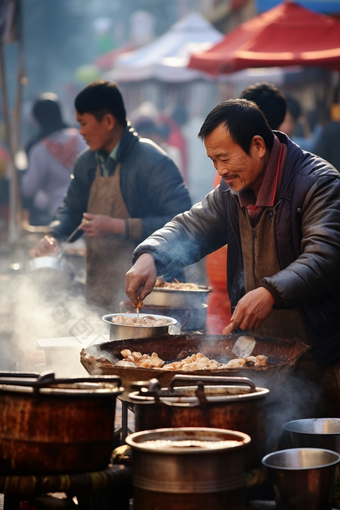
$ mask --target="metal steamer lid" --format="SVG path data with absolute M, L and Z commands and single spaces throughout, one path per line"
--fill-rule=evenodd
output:
M 60 379 L 56 378 L 54 373 L 45 373 L 41 374 L 33 373 L 11 372 L 0 372 L 0 392 L 9 392 L 38 395 L 71 396 L 83 397 L 93 396 L 98 397 L 119 396 L 124 390 L 121 386 L 121 379 L 117 376 L 96 376 L 81 378 L 64 378 Z
M 168 388 L 161 388 L 158 380 L 154 378 L 149 381 L 141 381 L 131 384 L 134 391 L 129 394 L 129 399 L 136 404 L 152 404 L 159 403 L 170 405 L 186 407 L 203 404 L 212 403 L 218 403 L 239 402 L 243 400 L 251 400 L 264 397 L 269 391 L 268 389 L 255 387 L 254 383 L 249 379 L 245 377 L 220 377 L 184 375 L 177 374 L 171 380 Z

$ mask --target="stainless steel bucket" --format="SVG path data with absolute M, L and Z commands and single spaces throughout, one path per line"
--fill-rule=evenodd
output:
M 289 432 L 295 447 L 308 447 L 329 449 L 338 452 L 340 455 L 340 418 L 317 418 L 313 419 L 304 419 L 291 421 L 284 424 L 283 429 Z
M 295 449 L 284 450 L 272 453 L 264 457 L 262 460 L 263 465 L 267 467 L 274 488 L 276 504 L 278 510 L 331 510 L 332 506 L 335 474 L 336 467 L 340 460 L 340 455 L 336 452 L 330 450 L 313 448 L 293 448 Z

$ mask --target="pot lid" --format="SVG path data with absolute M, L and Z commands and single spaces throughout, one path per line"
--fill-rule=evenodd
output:
M 149 381 L 142 381 L 132 384 L 134 391 L 129 394 L 129 398 L 133 403 L 148 404 L 160 403 L 184 407 L 188 407 L 206 403 L 233 402 L 263 398 L 270 390 L 256 387 L 250 379 L 242 377 L 214 377 L 182 375 L 177 374 L 171 381 L 168 388 L 161 388 L 157 379 L 152 379 Z M 182 386 L 183 382 L 187 386 Z
M 73 396 L 87 396 L 91 395 L 98 396 L 117 396 L 125 390 L 121 386 L 121 379 L 116 376 L 95 376 L 83 378 L 65 378 L 61 379 L 55 378 L 54 373 L 47 373 L 41 374 L 33 373 L 11 372 L 0 372 L 0 391 L 13 392 L 29 394 L 33 394 Z

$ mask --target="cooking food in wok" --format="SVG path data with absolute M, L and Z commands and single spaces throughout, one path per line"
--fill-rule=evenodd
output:
M 131 353 L 136 352 L 151 356 L 154 352 L 164 363 L 174 363 L 194 354 L 201 353 L 210 360 L 214 360 L 223 365 L 222 368 L 204 370 L 204 375 L 235 376 L 250 377 L 257 386 L 266 387 L 271 391 L 271 398 L 275 398 L 275 393 L 280 392 L 280 387 L 291 373 L 299 357 L 307 351 L 310 347 L 298 339 L 291 340 L 267 337 L 256 337 L 256 344 L 252 356 L 267 356 L 266 364 L 245 363 L 242 367 L 229 368 L 225 366 L 235 357 L 232 353 L 232 349 L 239 335 L 209 335 L 183 334 L 181 335 L 170 335 L 151 338 L 140 338 L 107 342 L 81 351 L 81 362 L 89 374 L 114 374 L 120 376 L 127 395 L 134 381 L 147 380 L 153 377 L 157 378 L 162 386 L 166 386 L 176 373 L 187 373 L 183 369 L 165 370 L 159 367 L 150 368 L 114 365 L 123 358 L 120 352 L 127 348 Z M 191 374 L 201 375 L 203 370 L 193 370 Z
M 113 365 L 114 366 L 154 368 L 161 368 L 164 370 L 174 371 L 179 370 L 184 371 L 209 370 L 231 368 L 240 368 L 248 366 L 262 366 L 266 364 L 268 357 L 263 355 L 254 356 L 250 356 L 246 358 L 236 359 L 230 360 L 227 364 L 223 364 L 213 359 L 210 359 L 199 352 L 191 355 L 170 363 L 166 363 L 161 359 L 159 357 L 156 352 L 153 352 L 151 356 L 136 351 L 132 352 L 128 349 L 123 349 L 120 354 L 124 357 Z M 182 352 L 178 356 L 178 358 L 183 357 Z M 110 363 L 107 359 L 105 363 Z M 100 358 L 97 362 L 101 362 Z

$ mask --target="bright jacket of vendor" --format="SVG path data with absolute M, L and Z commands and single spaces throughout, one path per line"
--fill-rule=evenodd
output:
M 131 219 L 127 220 L 136 223 L 140 222 L 140 228 L 127 229 L 127 238 L 134 241 L 140 241 L 148 236 L 172 219 L 175 215 L 190 208 L 191 204 L 190 196 L 177 167 L 162 149 L 149 140 L 140 138 L 132 127 L 128 124 L 120 141 L 117 153 L 117 161 L 121 164 L 120 177 L 120 185 L 123 198 Z M 83 215 L 87 210 L 90 189 L 95 177 L 97 161 L 97 154 L 88 149 L 81 153 L 75 163 L 72 180 L 65 198 L 57 212 L 48 232 L 57 239 L 65 239 L 81 222 Z M 138 237 L 135 232 L 139 232 Z
M 320 365 L 325 366 L 340 359 L 340 176 L 337 170 L 326 161 L 310 153 L 303 151 L 283 133 L 275 132 L 281 143 L 287 144 L 288 152 L 280 186 L 274 204 L 276 209 L 274 229 L 275 242 L 280 271 L 260 283 L 271 292 L 275 299 L 275 309 L 299 310 L 316 358 Z M 239 202 L 231 193 L 227 184 L 222 180 L 220 185 L 207 195 L 202 202 L 192 207 L 190 211 L 179 215 L 152 236 L 139 245 L 135 251 L 134 260 L 142 253 L 147 252 L 153 254 L 158 273 L 162 274 L 165 267 L 170 270 L 193 263 L 228 243 L 227 283 L 232 306 L 233 308 L 244 294 L 243 262 L 239 223 Z

